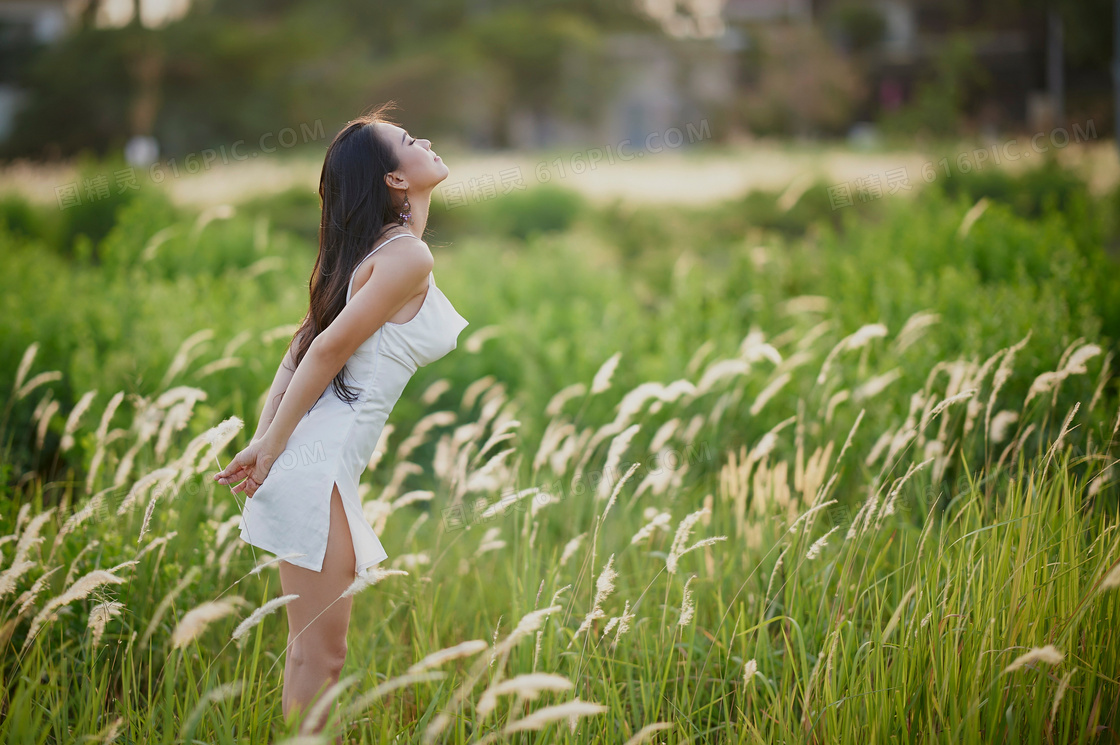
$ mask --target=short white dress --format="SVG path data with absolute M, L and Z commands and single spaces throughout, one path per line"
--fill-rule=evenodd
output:
M 252 498 L 246 499 L 239 528 L 243 541 L 277 556 L 304 554 L 285 560 L 300 567 L 322 572 L 329 530 L 329 512 L 333 486 L 337 483 L 353 542 L 357 575 L 383 561 L 388 556 L 374 530 L 364 517 L 358 490 L 360 476 L 367 467 L 389 415 L 415 371 L 438 360 L 456 348 L 459 335 L 469 322 L 461 316 L 435 284 L 433 273 L 429 273 L 429 289 L 416 316 L 402 324 L 387 322 L 356 350 L 346 363 L 347 383 L 358 393 L 358 400 L 350 404 L 337 397 L 331 384 L 296 426 L 283 451 Z M 389 237 L 366 256 L 358 266 L 389 242 L 406 234 Z M 345 302 L 350 302 L 354 276 L 352 272 Z

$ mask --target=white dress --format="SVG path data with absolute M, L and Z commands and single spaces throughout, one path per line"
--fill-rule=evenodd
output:
M 247 498 L 239 527 L 242 540 L 277 556 L 304 553 L 286 560 L 295 565 L 322 572 L 329 530 L 329 514 L 333 485 L 337 483 L 352 538 L 358 574 L 388 558 L 387 553 L 364 515 L 358 492 L 359 479 L 368 464 L 389 415 L 415 371 L 445 356 L 457 347 L 458 336 L 468 324 L 436 285 L 431 272 L 428 291 L 416 316 L 402 324 L 387 322 L 357 348 L 346 364 L 347 382 L 359 395 L 352 405 L 338 398 L 331 384 L 296 426 L 283 451 L 252 498 Z M 367 255 L 361 263 L 401 233 L 386 240 Z M 353 285 L 352 273 L 345 302 L 350 302 Z

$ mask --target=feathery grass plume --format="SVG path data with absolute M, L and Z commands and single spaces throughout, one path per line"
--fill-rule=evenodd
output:
M 1025 337 L 1015 344 L 1007 348 L 993 377 L 992 389 L 987 402 L 985 417 L 985 432 L 989 432 L 991 413 L 1000 390 L 1006 381 L 1010 378 L 1015 356 L 1025 345 L 1033 333 L 1033 329 L 1029 329 Z
M 174 483 L 179 473 L 177 468 L 168 468 L 165 473 L 156 479 L 157 485 L 154 492 L 148 502 L 140 530 L 138 534 L 137 543 L 139 545 L 148 529 L 156 505 L 160 496 L 171 491 L 175 488 Z M 153 474 L 150 474 L 144 478 L 147 478 Z M 162 471 L 166 469 L 157 469 Z
M 594 376 L 590 391 L 591 395 L 603 392 L 610 388 L 612 377 L 619 363 L 621 356 L 621 352 L 616 352 L 611 357 L 606 360 Z
M 87 626 L 92 632 L 91 639 L 91 647 L 97 648 L 106 626 L 111 619 L 119 615 L 124 606 L 122 602 L 108 601 L 95 606 L 90 610 Z
M 926 311 L 919 311 L 910 316 L 896 336 L 893 342 L 899 352 L 904 351 L 915 342 L 928 327 L 940 322 L 940 314 Z
M 1101 582 L 1099 587 L 1099 591 L 1104 591 L 1113 588 L 1120 587 L 1120 561 L 1117 561 L 1110 570 Z
M 178 474 L 178 469 L 170 467 L 161 467 L 147 474 L 136 481 L 118 507 L 117 512 L 118 516 L 125 514 L 137 500 L 141 496 L 147 493 L 153 487 L 157 489 L 157 500 L 160 491 L 168 486 Z
M 252 628 L 257 625 L 268 615 L 298 598 L 299 594 L 288 594 L 276 598 L 265 603 L 258 608 L 238 625 L 231 636 L 231 640 L 240 641 L 248 632 Z
M 37 407 L 33 420 L 37 422 L 36 429 L 36 450 L 41 451 L 44 445 L 47 431 L 51 422 L 60 408 L 60 403 L 56 400 L 51 400 L 47 401 L 47 397 L 53 397 L 53 392 L 48 392 L 47 396 L 43 399 L 45 403 L 40 404 L 41 408 Z
M 532 611 L 524 615 L 511 633 L 499 644 L 494 645 L 495 655 L 505 654 L 515 646 L 521 639 L 538 630 L 546 619 L 553 613 L 561 610 L 562 606 L 554 603 L 548 607 Z
M 968 389 L 947 398 L 936 405 L 923 420 L 921 429 L 930 421 L 947 408 L 953 404 L 962 401 L 970 399 L 978 393 L 978 389 Z
M 52 553 L 62 542 L 64 537 L 72 532 L 89 518 L 103 510 L 105 494 L 114 488 L 110 487 L 99 492 L 90 497 L 81 508 L 70 516 L 56 535 L 52 548 Z
M 107 584 L 123 584 L 126 580 L 105 570 L 94 570 L 79 579 L 61 594 L 47 601 L 42 610 L 33 619 L 21 652 L 25 651 L 37 634 L 41 626 L 57 618 L 56 609 L 75 601 L 83 599 L 96 589 Z
M 105 745 L 113 742 L 117 739 L 124 724 L 124 716 L 117 718 L 94 736 L 95 741 Z
M 634 545 L 646 539 L 654 533 L 657 529 L 668 531 L 671 515 L 669 512 L 658 512 L 656 508 L 648 508 L 645 517 L 649 521 L 638 530 L 631 539 L 630 545 Z
M 1043 662 L 1050 665 L 1058 665 L 1064 658 L 1064 654 L 1052 645 L 1046 645 L 1043 647 L 1037 647 L 1018 657 L 1002 671 L 1002 674 L 1011 672 L 1029 664 L 1037 662 Z
M 76 574 L 82 560 L 86 554 L 95 550 L 100 546 L 100 540 L 94 539 L 87 543 L 81 548 L 76 556 L 72 559 L 62 586 L 69 586 L 72 582 Z
M 20 578 L 32 568 L 36 566 L 37 562 L 28 560 L 20 560 L 13 563 L 10 567 L 0 574 L 0 598 L 14 591 Z
M 391 576 L 407 576 L 408 572 L 403 570 L 395 569 L 386 569 L 375 566 L 363 571 L 348 587 L 342 594 L 341 597 L 349 597 L 367 588 L 377 584 L 383 580 Z
M 744 664 L 744 673 L 743 677 L 744 685 L 746 686 L 750 684 L 755 676 L 759 674 L 756 660 L 752 658 Z
M 612 553 L 596 581 L 596 595 L 591 609 L 569 643 L 569 649 L 577 638 L 590 627 L 594 620 L 606 617 L 602 605 L 615 589 L 614 582 L 618 575 L 617 571 L 613 567 L 614 554 Z
M 477 639 L 459 643 L 459 644 L 437 651 L 428 655 L 408 668 L 407 674 L 416 674 L 441 665 L 449 661 L 478 654 L 489 648 L 489 644 L 483 640 Z
M 476 557 L 490 551 L 499 550 L 507 545 L 505 541 L 498 538 L 501 532 L 500 528 L 494 528 L 487 529 L 475 553 Z
M 209 430 L 205 434 L 205 438 L 211 446 L 211 453 L 215 455 L 231 442 L 244 425 L 243 420 L 236 416 L 233 416 L 228 418 Z
M 764 606 L 768 605 L 776 576 L 783 565 L 785 556 L 791 547 L 788 544 L 779 555 L 772 570 L 766 591 L 763 597 Z
M 507 431 L 519 427 L 521 423 L 518 420 L 510 419 L 495 427 L 486 441 L 478 450 L 475 455 L 475 463 L 477 463 L 477 459 L 487 452 L 495 445 L 502 442 L 516 438 L 516 433 Z
M 193 358 L 192 353 L 196 347 L 212 338 L 215 332 L 211 329 L 203 329 L 191 335 L 183 341 L 173 358 L 172 362 L 160 382 L 159 389 L 164 390 L 169 388 L 171 382 L 190 362 Z
M 353 701 L 344 711 L 342 717 L 344 721 L 350 721 L 359 715 L 375 701 L 392 691 L 408 686 L 442 679 L 447 676 L 446 672 L 433 670 L 414 674 L 406 674 L 389 679 L 363 694 Z
M 171 532 L 153 539 L 136 554 L 137 561 L 147 554 L 159 547 L 168 543 L 177 536 L 178 531 L 171 531 Z
M 629 446 L 632 439 L 640 429 L 640 424 L 632 424 L 613 438 L 608 450 L 608 455 L 604 467 L 603 473 L 609 476 L 599 481 L 595 497 L 596 501 L 610 497 L 617 498 L 617 491 L 639 464 L 635 463 L 624 477 L 618 481 L 615 487 L 612 491 L 609 475 L 617 473 L 623 455 Z
M 539 730 L 551 723 L 576 717 L 590 716 L 610 711 L 609 707 L 597 704 L 582 701 L 577 698 L 562 704 L 542 708 L 531 714 L 508 724 L 503 730 L 503 734 L 510 734 L 516 732 L 530 730 Z
M 231 596 L 213 601 L 206 601 L 187 612 L 179 622 L 173 632 L 171 638 L 172 649 L 179 649 L 193 641 L 205 631 L 209 624 L 232 613 L 240 606 L 246 604 L 245 600 L 238 596 Z
M 99 443 L 103 443 L 107 440 L 110 423 L 117 410 L 125 397 L 125 391 L 119 391 L 114 394 L 106 405 L 99 422 L 98 428 L 95 433 L 96 439 Z
M 991 428 L 989 431 L 989 439 L 994 445 L 1003 442 L 1007 437 L 1009 427 L 1015 423 L 1019 418 L 1018 412 L 1007 410 L 1002 410 L 995 415 L 991 421 Z
M 464 487 L 465 492 L 492 491 L 501 491 L 509 482 L 509 474 L 511 470 L 504 462 L 517 451 L 512 447 L 501 451 L 488 460 L 483 466 L 470 472 Z
M 839 500 L 833 499 L 817 505 L 811 508 L 798 517 L 790 527 L 788 532 L 792 533 L 796 531 L 798 526 L 803 522 L 825 508 L 835 503 Z
M 38 341 L 31 343 L 26 349 L 21 359 L 12 389 L 14 391 L 18 391 L 21 387 L 29 371 L 40 346 Z
M 584 383 L 574 383 L 562 389 L 551 397 L 544 410 L 545 416 L 554 417 L 559 415 L 566 402 L 574 398 L 585 394 L 587 387 Z
M 189 567 L 187 572 L 175 587 L 165 595 L 157 606 L 150 619 L 147 627 L 141 638 L 140 649 L 144 648 L 162 620 L 164 615 L 178 597 L 186 588 L 189 584 L 197 579 L 201 573 L 201 569 L 198 565 Z
M 604 509 L 602 517 L 600 521 L 600 525 L 602 524 L 610 510 L 615 503 L 622 488 L 632 475 L 639 467 L 642 464 L 639 462 L 634 462 L 628 470 L 616 484 L 611 493 Z
M 895 513 L 895 505 L 902 488 L 912 475 L 931 463 L 936 458 L 929 458 L 917 464 L 911 463 L 906 473 L 898 481 L 885 500 L 876 518 L 875 529 L 878 530 L 883 519 Z
M 615 419 L 619 422 L 629 422 L 643 410 L 645 402 L 652 399 L 655 403 L 650 408 L 650 413 L 656 413 L 663 393 L 667 387 L 658 382 L 647 381 L 640 384 L 625 394 L 620 402 L 616 405 L 617 413 Z
M 412 490 L 403 494 L 391 502 L 390 507 L 390 512 L 394 512 L 409 505 L 421 502 L 430 502 L 435 496 L 435 492 L 428 490 Z
M 304 718 L 300 730 L 301 734 L 310 734 L 324 718 L 333 703 L 342 692 L 360 679 L 359 675 L 355 674 L 339 680 L 333 684 L 317 699 Z
M 12 562 L 13 567 L 25 559 L 31 548 L 42 542 L 43 538 L 39 534 L 43 526 L 53 515 L 55 508 L 52 506 L 32 518 L 18 539 Z
M 750 330 L 739 346 L 739 356 L 749 362 L 755 362 L 763 360 L 769 360 L 775 365 L 782 364 L 782 357 L 775 347 L 765 341 L 765 336 L 761 330 L 753 324 Z
M 123 391 L 118 391 L 109 401 L 103 413 L 97 430 L 95 434 L 96 446 L 88 471 L 85 486 L 87 493 L 92 493 L 95 480 L 100 470 L 101 464 L 106 454 L 106 448 L 110 441 L 108 428 L 112 418 L 123 399 L 125 395 Z
M 661 722 L 649 724 L 643 727 L 630 738 L 626 741 L 624 745 L 641 745 L 649 739 L 656 732 L 667 729 L 671 729 L 675 727 L 674 723 Z
M 806 560 L 812 560 L 818 558 L 821 552 L 828 542 L 828 538 L 841 526 L 837 525 L 830 530 L 814 542 L 810 547 L 806 554 Z
M 169 409 L 159 430 L 155 450 L 155 454 L 158 461 L 163 461 L 171 442 L 171 438 L 174 433 L 183 430 L 188 424 L 193 414 L 195 404 L 199 401 L 207 399 L 205 392 L 197 389 L 183 387 L 189 392 L 184 399 Z
M 587 533 L 584 532 L 569 540 L 562 551 L 559 563 L 559 567 L 563 567 L 570 558 L 579 548 Z
M 284 338 L 293 337 L 299 329 L 299 324 L 284 324 L 266 330 L 262 332 L 259 338 L 261 343 L 267 345 Z
M 501 497 L 496 501 L 490 505 L 478 516 L 477 520 L 484 521 L 495 517 L 500 513 L 504 514 L 508 510 L 514 509 L 517 503 L 526 497 L 535 495 L 542 491 L 540 487 L 529 487 L 519 491 L 514 494 Z M 430 495 L 435 493 L 427 492 Z
M 969 233 L 974 224 L 986 210 L 990 203 L 988 197 L 981 197 L 966 213 L 961 223 L 958 228 L 957 235 L 958 240 L 964 239 Z
M 630 611 L 629 599 L 624 605 L 623 613 L 617 617 L 617 627 L 615 633 L 615 637 L 612 643 L 612 649 L 617 646 L 621 636 L 630 630 L 632 622 L 636 615 Z
M 251 575 L 258 575 L 264 568 L 282 561 L 303 557 L 307 554 L 299 552 L 293 552 L 284 555 L 268 558 L 258 563 L 249 573 Z
M 882 634 L 881 642 L 885 642 L 897 627 L 902 615 L 909 601 L 917 592 L 918 586 L 914 585 L 906 592 L 898 604 Z
M 792 375 L 788 372 L 784 372 L 779 375 L 760 392 L 751 406 L 749 411 L 752 416 L 757 416 L 773 396 L 777 394 L 791 379 Z
M 1051 708 L 1051 712 L 1050 716 L 1051 720 L 1055 719 L 1060 702 L 1076 669 L 1068 671 L 1059 683 Z
M 877 323 L 865 325 L 836 344 L 828 354 L 816 379 L 817 384 L 823 384 L 836 356 L 843 351 L 851 351 L 864 347 L 874 338 L 884 337 L 889 333 L 885 324 Z
M 24 592 L 16 599 L 17 609 L 17 616 L 21 616 L 25 613 L 30 610 L 46 582 L 60 567 L 54 567 L 38 577 L 29 589 Z
M 1114 355 L 1112 351 L 1109 351 L 1103 360 L 1098 378 L 1098 382 L 1093 395 L 1088 406 L 1088 412 L 1092 413 L 1098 403 L 1102 398 L 1106 384 L 1111 379 L 1112 361 Z
M 689 577 L 684 586 L 683 591 L 683 597 L 678 625 L 682 626 L 687 626 L 693 619 L 695 612 L 695 604 L 692 591 L 689 584 L 698 576 L 694 574 Z
M 542 691 L 565 691 L 574 689 L 574 682 L 560 675 L 548 673 L 527 673 L 489 686 L 483 693 L 477 705 L 476 710 L 483 719 L 487 718 L 496 706 L 499 696 L 515 694 L 519 700 L 537 700 Z
M 50 371 L 37 374 L 19 389 L 16 394 L 15 400 L 21 400 L 31 393 L 36 388 L 50 382 L 54 382 L 62 379 L 63 375 L 61 371 Z
M 1049 465 L 1055 453 L 1060 452 L 1065 437 L 1071 429 L 1070 425 L 1080 406 L 1081 401 L 1077 401 L 1073 406 L 1065 418 L 1058 435 L 1048 450 L 1046 461 L 1043 471 L 1044 476 L 1047 473 Z
M 735 358 L 714 361 L 705 370 L 700 379 L 695 385 L 698 396 L 707 393 L 720 381 L 737 376 L 744 376 L 750 373 L 751 365 L 747 360 Z
M 673 574 L 677 571 L 679 559 L 687 552 L 700 547 L 699 543 L 687 549 L 685 545 L 696 522 L 706 514 L 710 514 L 710 509 L 705 507 L 686 516 L 679 524 L 669 552 L 666 558 L 666 567 L 669 574 Z

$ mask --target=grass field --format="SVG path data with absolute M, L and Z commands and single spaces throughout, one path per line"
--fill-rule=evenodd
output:
M 1053 165 L 1019 176 L 989 172 L 934 185 L 915 197 L 831 209 L 823 182 L 793 199 L 767 191 L 701 207 L 602 205 L 545 187 L 430 217 L 439 285 L 471 324 L 451 355 L 417 373 L 394 412 L 363 484 L 364 510 L 391 556 L 356 594 L 345 671 L 325 702 L 333 706 L 329 732 L 356 742 L 787 742 L 1091 743 L 1120 741 L 1120 468 L 1120 395 L 1116 373 L 1120 334 L 1117 193 L 1096 194 L 1079 176 Z M 240 499 L 208 478 L 248 441 L 284 346 L 304 310 L 318 205 L 301 190 L 195 213 L 148 189 L 115 203 L 57 212 L 12 197 L 0 204 L 0 384 L 8 392 L 1 425 L 0 517 L 0 739 L 7 743 L 209 743 L 314 742 L 279 714 L 286 626 L 275 560 L 238 539 Z

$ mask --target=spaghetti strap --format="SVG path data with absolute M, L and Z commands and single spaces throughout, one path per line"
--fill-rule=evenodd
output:
M 402 233 L 389 238 L 376 247 L 357 264 L 351 274 L 348 286 L 348 290 L 346 298 L 347 304 L 351 298 L 353 279 L 358 267 L 381 248 L 388 243 L 395 239 L 409 235 L 413 235 L 410 233 Z

